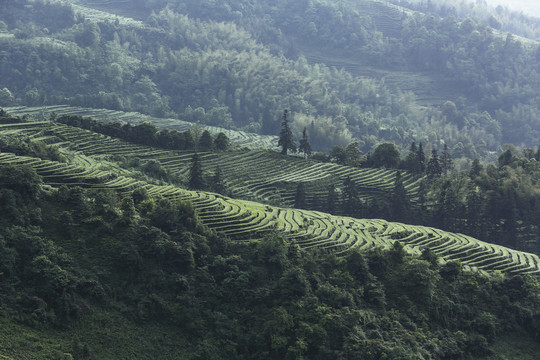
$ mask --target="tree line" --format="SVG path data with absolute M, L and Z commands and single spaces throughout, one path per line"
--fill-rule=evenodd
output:
M 129 141 L 138 144 L 174 150 L 224 151 L 229 148 L 230 142 L 227 136 L 222 132 L 218 133 L 215 137 L 207 130 L 202 131 L 201 135 L 195 134 L 193 130 L 182 131 L 163 129 L 158 131 L 155 125 L 148 122 L 144 122 L 138 125 L 132 125 L 128 123 L 112 122 L 107 123 L 95 120 L 91 118 L 74 115 L 63 115 L 57 118 L 53 113 L 51 118 L 57 122 L 71 126 L 73 126 Z

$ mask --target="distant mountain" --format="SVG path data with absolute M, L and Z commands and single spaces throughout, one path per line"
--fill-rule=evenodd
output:
M 270 135 L 277 135 L 282 109 L 291 110 L 294 135 L 298 138 L 304 127 L 308 128 L 314 149 L 328 151 L 335 145 L 344 145 L 358 139 L 362 151 L 367 152 L 383 141 L 392 141 L 404 150 L 414 141 L 440 148 L 444 144 L 450 147 L 459 167 L 476 157 L 488 159 L 506 142 L 535 146 L 540 138 L 538 45 L 536 41 L 504 33 L 505 26 L 525 26 L 527 19 L 515 19 L 504 10 L 493 19 L 480 16 L 481 5 L 470 8 L 470 18 L 466 17 L 467 8 L 429 8 L 421 4 L 397 2 L 400 6 L 380 1 L 283 1 L 166 1 L 87 1 L 77 2 L 2 2 L 2 43 L 5 50 L 0 56 L 3 94 L 0 105 L 72 105 L 130 111 Z

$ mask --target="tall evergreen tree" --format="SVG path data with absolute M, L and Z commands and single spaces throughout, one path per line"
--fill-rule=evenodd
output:
M 346 157 L 346 164 L 350 166 L 356 167 L 360 166 L 363 160 L 362 156 L 362 152 L 360 149 L 360 145 L 358 141 L 354 141 L 350 143 L 349 144 L 345 149 Z
M 480 175 L 480 174 L 483 169 L 483 167 L 480 162 L 478 158 L 477 158 L 473 160 L 470 171 L 469 172 L 469 176 L 473 179 Z
M 204 188 L 204 182 L 202 174 L 203 174 L 202 165 L 199 156 L 196 152 L 192 157 L 191 161 L 191 165 L 189 173 L 189 180 L 188 185 L 190 189 L 200 190 Z
M 420 143 L 418 147 L 416 159 L 417 165 L 417 172 L 422 173 L 424 173 L 425 169 L 425 154 L 424 152 L 422 143 Z
M 229 146 L 229 139 L 223 132 L 219 132 L 217 136 L 214 141 L 214 145 L 217 151 L 226 151 Z
M 415 142 L 413 141 L 410 146 L 408 155 L 407 156 L 405 160 L 405 165 L 407 170 L 411 171 L 413 173 L 417 173 L 418 171 L 418 149 Z
M 215 170 L 213 179 L 212 180 L 212 190 L 217 193 L 222 194 L 224 194 L 226 190 L 225 185 L 223 179 L 223 174 L 221 169 L 218 165 Z
M 444 144 L 444 146 L 441 158 L 441 165 L 442 171 L 445 176 L 452 170 L 454 166 L 453 161 L 449 152 L 447 144 Z
M 474 237 L 481 239 L 483 234 L 481 218 L 482 214 L 482 198 L 476 186 L 472 183 L 468 187 L 466 202 L 466 229 L 468 234 Z
M 309 158 L 311 154 L 312 150 L 311 146 L 309 142 L 307 131 L 307 127 L 304 127 L 302 135 L 302 139 L 300 140 L 299 147 L 299 151 L 303 153 L 305 158 Z
M 213 144 L 213 140 L 212 136 L 208 130 L 204 130 L 198 142 L 198 146 L 200 150 L 204 151 L 208 151 L 212 150 Z
M 424 180 L 423 179 L 420 183 L 418 191 L 418 195 L 417 208 L 418 209 L 417 214 L 415 217 L 415 223 L 421 224 L 425 224 L 426 223 L 425 219 L 427 218 L 426 193 L 426 185 Z
M 348 176 L 344 182 L 344 202 L 345 200 L 344 206 L 346 215 L 356 217 L 359 213 L 359 208 L 360 202 L 358 190 L 354 181 Z
M 396 175 L 394 183 L 394 188 L 391 196 L 390 203 L 390 211 L 392 220 L 397 221 L 405 221 L 407 216 L 407 211 L 409 207 L 409 203 L 406 190 L 404 186 L 402 177 L 400 171 L 396 171 Z
M 441 177 L 440 176 L 442 172 L 441 165 L 438 154 L 435 148 L 434 150 L 433 148 L 431 157 L 428 162 L 426 171 L 428 176 L 431 178 Z
M 300 181 L 297 186 L 295 197 L 295 201 L 294 206 L 295 208 L 302 209 L 306 207 L 306 196 L 304 184 Z
M 292 131 L 290 129 L 288 121 L 288 110 L 285 108 L 282 119 L 280 135 L 278 145 L 282 147 L 281 154 L 286 155 L 289 149 L 293 152 L 296 152 L 296 146 L 293 139 L 292 135 Z
M 326 211 L 331 214 L 335 213 L 338 194 L 337 193 L 334 184 L 331 184 L 328 190 Z

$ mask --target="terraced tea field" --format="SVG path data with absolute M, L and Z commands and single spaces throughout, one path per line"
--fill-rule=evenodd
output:
M 226 186 L 231 195 L 274 204 L 293 206 L 296 190 L 299 183 L 303 183 L 306 194 L 306 208 L 320 208 L 326 200 L 329 186 L 334 185 L 338 193 L 342 190 L 344 180 L 348 177 L 355 182 L 360 194 L 360 199 L 364 201 L 377 200 L 386 200 L 393 187 L 396 174 L 395 170 L 365 168 L 361 169 L 334 164 L 309 161 L 296 157 L 285 157 L 273 151 L 251 151 L 239 150 L 221 153 L 200 153 L 203 170 L 212 173 L 219 167 L 222 171 Z M 135 144 L 89 131 L 61 124 L 46 122 L 12 124 L 0 126 L 0 132 L 25 134 L 36 140 L 92 158 L 97 161 L 106 156 L 136 157 L 146 160 L 155 159 L 171 174 L 187 179 L 191 163 L 193 152 L 182 152 L 157 149 Z M 404 184 L 410 198 L 414 200 L 418 191 L 420 179 L 414 178 L 410 174 L 403 173 Z
M 94 169 L 79 165 L 66 164 L 6 153 L 0 153 L 0 164 L 25 164 L 34 168 L 43 178 L 46 184 L 55 186 L 62 184 L 75 185 L 98 189 L 112 189 L 122 192 L 128 192 L 138 187 L 145 187 L 151 195 L 191 202 L 201 222 L 210 228 L 223 233 L 236 240 L 256 239 L 275 232 L 282 234 L 304 248 L 315 248 L 342 253 L 354 248 L 367 249 L 377 247 L 388 248 L 396 241 L 400 241 L 410 253 L 419 253 L 425 248 L 430 248 L 445 261 L 458 259 L 469 269 L 482 272 L 498 270 L 514 274 L 540 274 L 540 260 L 537 255 L 511 250 L 504 247 L 483 242 L 464 235 L 451 233 L 428 227 L 413 226 L 376 219 L 359 219 L 335 216 L 320 212 L 277 207 L 244 200 L 239 200 L 208 192 L 191 191 L 172 186 L 157 186 L 111 172 Z
M 195 125 L 189 122 L 176 119 L 172 119 L 158 118 L 134 112 L 126 112 L 104 109 L 99 109 L 67 106 L 65 105 L 53 105 L 55 106 L 31 107 L 21 106 L 4 108 L 8 113 L 21 116 L 27 114 L 39 119 L 44 120 L 48 119 L 51 113 L 54 112 L 59 115 L 78 115 L 86 117 L 90 117 L 105 122 L 125 122 L 133 125 L 137 125 L 143 122 L 152 122 L 159 130 L 164 129 L 184 131 L 189 129 Z M 222 131 L 235 145 L 252 148 L 277 149 L 278 136 L 262 135 L 233 130 L 212 126 L 198 125 L 201 131 L 207 130 L 214 135 Z

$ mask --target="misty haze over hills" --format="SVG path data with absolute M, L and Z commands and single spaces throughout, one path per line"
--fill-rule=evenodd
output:
M 512 10 L 519 11 L 523 11 L 525 14 L 539 18 L 540 18 L 540 2 L 535 0 L 487 0 L 487 3 L 494 6 L 498 6 L 499 5 L 507 7 Z

